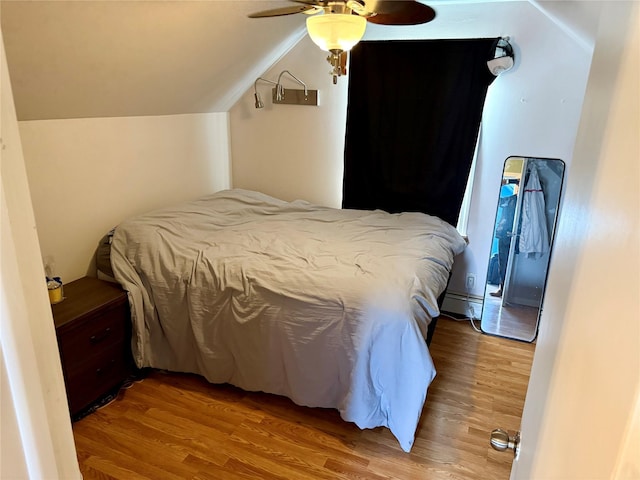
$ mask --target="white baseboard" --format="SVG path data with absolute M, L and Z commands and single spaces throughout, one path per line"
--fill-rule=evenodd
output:
M 483 297 L 475 295 L 469 295 L 452 292 L 448 292 L 445 296 L 441 311 L 466 316 L 464 317 L 479 319 L 480 317 L 483 304 Z

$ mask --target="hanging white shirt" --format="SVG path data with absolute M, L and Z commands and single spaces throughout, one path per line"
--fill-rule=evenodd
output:
M 538 173 L 536 167 L 532 166 L 527 183 L 523 192 L 522 215 L 521 228 L 519 242 L 519 251 L 523 254 L 528 254 L 536 257 L 541 256 L 549 251 L 549 238 L 546 218 L 544 194 L 539 179 Z

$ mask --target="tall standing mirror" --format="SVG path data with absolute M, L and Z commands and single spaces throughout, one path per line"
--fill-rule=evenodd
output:
M 539 318 L 542 307 L 564 175 L 565 164 L 562 160 L 524 157 L 508 157 L 504 165 L 493 234 L 493 240 L 486 283 L 481 319 L 481 330 L 486 333 L 531 342 L 536 338 Z

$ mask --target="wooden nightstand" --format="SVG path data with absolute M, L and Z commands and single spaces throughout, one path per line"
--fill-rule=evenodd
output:
M 131 332 L 129 306 L 126 292 L 117 285 L 90 277 L 85 277 L 63 285 L 64 300 L 52 307 L 70 411 L 73 417 L 90 407 L 94 403 L 117 390 L 134 371 L 130 344 Z

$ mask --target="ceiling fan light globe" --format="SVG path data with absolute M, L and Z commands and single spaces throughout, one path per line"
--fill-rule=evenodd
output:
M 365 18 L 357 15 L 345 14 L 325 14 L 309 17 L 306 22 L 308 33 L 313 42 L 323 50 L 331 52 L 336 50 L 347 51 L 357 44 L 362 38 L 365 32 L 367 22 Z

